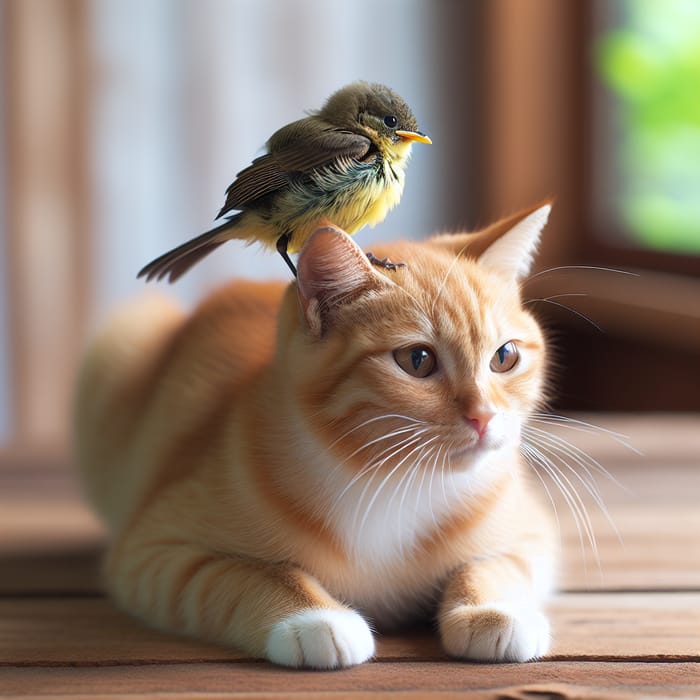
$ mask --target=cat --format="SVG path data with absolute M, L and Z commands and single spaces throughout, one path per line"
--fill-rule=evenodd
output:
M 527 275 L 551 206 L 545 203 L 505 219 L 477 233 L 440 235 L 421 242 L 394 243 L 378 251 L 405 266 L 375 266 L 348 235 L 329 225 L 316 230 L 298 255 L 298 279 L 292 283 L 235 281 L 215 292 L 189 315 L 162 297 L 140 300 L 119 311 L 87 351 L 80 375 L 76 399 L 76 452 L 87 496 L 112 533 L 104 567 L 105 584 L 117 605 L 153 626 L 233 647 L 284 666 L 330 669 L 362 663 L 376 654 L 373 627 L 388 629 L 434 614 L 444 650 L 451 656 L 486 661 L 526 661 L 548 653 L 550 632 L 542 607 L 555 582 L 556 530 L 532 489 L 520 450 L 521 429 L 543 400 L 547 353 L 542 330 L 520 302 L 520 283 Z

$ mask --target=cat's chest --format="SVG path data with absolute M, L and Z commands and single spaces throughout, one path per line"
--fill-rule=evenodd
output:
M 314 573 L 332 594 L 360 609 L 381 625 L 391 625 L 399 620 L 419 615 L 434 602 L 434 596 L 445 576 L 456 565 L 455 548 L 442 538 L 445 526 L 456 519 L 464 506 L 470 486 L 468 477 L 433 479 L 426 473 L 383 481 L 378 479 L 370 488 L 350 488 L 328 515 L 328 521 L 343 551 L 343 559 L 334 561 L 332 566 L 321 565 Z
M 364 479 L 340 477 L 330 490 L 333 496 L 326 514 L 326 522 L 344 551 L 351 566 L 362 572 L 381 572 L 404 571 L 427 546 L 441 537 L 447 523 L 457 520 L 470 509 L 470 502 L 478 500 L 478 485 L 469 473 L 446 474 L 427 465 L 416 465 L 411 469 L 401 472 L 371 475 Z
M 303 456 L 305 478 L 285 482 L 294 492 L 293 498 L 304 512 L 313 513 L 315 535 L 294 538 L 293 558 L 320 581 L 331 594 L 365 611 L 378 621 L 391 623 L 394 618 L 409 615 L 425 608 L 449 571 L 478 552 L 484 532 L 484 508 L 494 491 L 492 459 L 474 458 L 460 471 L 449 471 L 441 460 L 403 460 L 380 469 L 356 465 L 353 471 L 320 449 L 312 450 L 310 440 Z

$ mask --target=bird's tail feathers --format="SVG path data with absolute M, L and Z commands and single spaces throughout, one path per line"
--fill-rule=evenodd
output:
M 237 225 L 238 215 L 228 219 L 218 226 L 178 246 L 155 259 L 142 268 L 137 275 L 139 278 L 145 277 L 147 282 L 155 279 L 160 280 L 167 276 L 169 282 L 173 283 L 193 266 L 227 240 L 236 237 L 230 234 L 230 229 Z M 226 231 L 229 235 L 223 235 Z

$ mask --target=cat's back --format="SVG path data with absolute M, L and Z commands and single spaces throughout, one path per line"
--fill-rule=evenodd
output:
M 80 370 L 75 410 L 77 459 L 88 497 L 111 526 L 117 526 L 124 518 L 130 504 L 134 504 L 163 469 L 164 446 L 176 443 L 179 436 L 185 435 L 224 398 L 244 389 L 269 363 L 274 351 L 277 313 L 286 284 L 236 281 L 213 293 L 189 314 L 168 299 L 158 296 L 148 296 L 130 303 L 117 311 L 89 347 Z
M 190 368 L 199 375 L 204 362 L 207 371 L 215 373 L 221 371 L 226 373 L 226 383 L 230 386 L 244 384 L 271 361 L 274 351 L 277 317 L 282 297 L 287 285 L 281 282 L 235 281 L 214 292 L 199 305 L 189 318 L 174 340 L 184 370 Z

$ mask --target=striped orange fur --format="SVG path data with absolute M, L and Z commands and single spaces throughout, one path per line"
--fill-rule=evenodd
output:
M 528 270 L 550 207 L 545 204 L 506 219 L 479 233 L 437 236 L 422 243 L 396 243 L 373 252 L 407 264 L 394 270 L 374 266 L 346 234 L 329 226 L 315 231 L 300 253 L 296 284 L 235 282 L 213 294 L 189 315 L 160 297 L 140 300 L 118 312 L 88 351 L 79 382 L 76 405 L 77 453 L 87 495 L 113 534 L 105 566 L 105 584 L 118 605 L 152 625 L 214 641 L 284 665 L 332 668 L 363 662 L 374 654 L 372 627 L 397 626 L 426 614 L 436 615 L 442 642 L 451 655 L 486 660 L 526 660 L 547 652 L 548 625 L 539 608 L 552 585 L 555 564 L 554 530 L 528 485 L 519 448 L 521 426 L 542 401 L 547 349 L 538 325 L 521 304 L 519 284 Z

